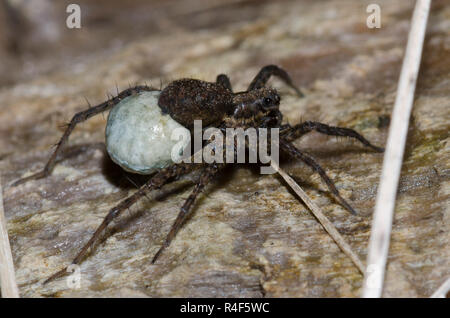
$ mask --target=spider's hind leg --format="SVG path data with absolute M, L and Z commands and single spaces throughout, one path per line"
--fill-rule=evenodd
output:
M 264 87 L 268 80 L 273 75 L 278 77 L 289 86 L 295 90 L 299 97 L 303 97 L 304 95 L 294 84 L 291 78 L 287 72 L 283 69 L 275 65 L 268 65 L 263 67 L 255 77 L 249 86 L 248 91 Z
M 200 167 L 200 165 L 182 163 L 184 164 L 175 164 L 164 169 L 155 174 L 150 180 L 139 188 L 134 194 L 122 201 L 116 206 L 110 210 L 89 240 L 83 247 L 74 259 L 71 264 L 79 264 L 85 257 L 90 247 L 91 247 L 99 240 L 102 233 L 112 221 L 120 215 L 124 211 L 130 207 L 149 192 L 153 190 L 158 189 L 169 182 L 172 179 L 186 174 Z M 45 284 L 53 280 L 63 276 L 67 273 L 67 267 L 48 278 L 44 283 Z
M 280 149 L 287 153 L 290 156 L 299 159 L 312 168 L 316 172 L 318 173 L 329 189 L 337 198 L 343 206 L 349 210 L 352 214 L 356 215 L 356 212 L 345 199 L 341 196 L 334 183 L 328 176 L 325 171 L 314 159 L 314 158 L 304 152 L 301 151 L 297 148 L 291 143 L 283 139 L 280 139 Z
M 171 242 L 178 232 L 186 220 L 192 213 L 193 204 L 195 201 L 198 195 L 202 192 L 204 188 L 212 179 L 226 164 L 217 164 L 213 163 L 205 167 L 202 172 L 192 192 L 186 200 L 183 205 L 172 227 L 163 244 L 152 259 L 152 263 L 154 263 L 164 250 L 169 246 Z
M 13 183 L 12 186 L 16 186 L 31 180 L 44 178 L 50 175 L 56 163 L 56 160 L 67 140 L 77 124 L 85 121 L 90 118 L 111 108 L 126 97 L 144 91 L 150 91 L 155 89 L 145 86 L 137 86 L 132 88 L 129 88 L 121 92 L 116 96 L 96 106 L 90 108 L 84 111 L 79 112 L 75 114 L 70 122 L 67 126 L 63 135 L 57 144 L 55 149 L 43 170 L 35 174 L 18 180 Z

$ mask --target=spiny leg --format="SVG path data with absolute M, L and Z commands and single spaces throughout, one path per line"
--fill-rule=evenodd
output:
M 74 115 L 67 127 L 63 135 L 57 144 L 55 149 L 43 170 L 35 174 L 18 180 L 13 183 L 12 186 L 16 186 L 31 180 L 44 178 L 50 175 L 56 163 L 56 160 L 63 147 L 66 143 L 70 135 L 77 124 L 83 122 L 92 117 L 109 109 L 126 97 L 144 91 L 156 90 L 147 86 L 137 86 L 132 88 L 129 88 L 121 92 L 116 96 L 96 106 L 80 112 Z
M 192 211 L 193 205 L 198 195 L 217 173 L 221 169 L 226 166 L 223 164 L 216 164 L 214 163 L 207 166 L 203 169 L 202 173 L 197 182 L 192 192 L 189 196 L 184 203 L 163 244 L 152 259 L 152 263 L 154 263 L 163 251 L 168 247 L 175 236 L 191 213 Z
M 330 126 L 319 122 L 307 121 L 284 130 L 282 133 L 283 138 L 288 141 L 292 141 L 314 130 L 320 133 L 333 136 L 338 136 L 349 137 L 354 138 L 361 142 L 365 146 L 369 147 L 378 152 L 384 152 L 384 148 L 375 146 L 373 145 L 361 135 L 354 130 L 349 128 Z
M 263 67 L 256 76 L 248 87 L 248 91 L 264 87 L 267 82 L 272 75 L 279 77 L 283 81 L 289 86 L 295 90 L 299 97 L 303 97 L 304 95 L 293 83 L 293 81 L 285 70 L 275 65 L 268 65 Z
M 100 238 L 101 234 L 112 221 L 127 209 L 150 191 L 161 187 L 167 183 L 172 178 L 181 176 L 201 167 L 201 165 L 184 163 L 182 164 L 175 164 L 162 170 L 155 175 L 146 183 L 142 186 L 132 195 L 119 203 L 118 205 L 111 209 L 96 230 L 90 239 L 83 247 L 74 259 L 71 264 L 77 264 L 81 262 L 87 253 L 90 247 L 94 245 L 96 241 Z M 67 270 L 67 267 L 48 278 L 44 283 L 45 284 L 66 274 Z
M 335 186 L 334 183 L 328 176 L 321 166 L 315 161 L 313 157 L 303 152 L 302 152 L 291 143 L 283 139 L 280 139 L 280 148 L 284 151 L 289 155 L 293 157 L 301 160 L 319 174 L 322 179 L 326 184 L 330 191 L 336 196 L 343 206 L 349 210 L 352 214 L 356 215 L 356 212 L 345 199 L 341 196 L 339 192 Z
M 228 89 L 228 90 L 232 92 L 232 86 L 230 80 L 228 76 L 224 74 L 219 74 L 216 79 L 216 83 L 217 83 L 223 86 Z

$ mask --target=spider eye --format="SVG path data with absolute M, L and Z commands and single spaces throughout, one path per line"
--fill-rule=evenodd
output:
M 272 105 L 273 102 L 271 98 L 268 97 L 264 99 L 264 104 L 265 106 L 269 106 Z

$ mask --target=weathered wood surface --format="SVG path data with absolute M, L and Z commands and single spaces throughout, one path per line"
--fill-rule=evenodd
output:
M 94 104 L 101 102 L 111 93 L 135 83 L 163 84 L 180 77 L 192 77 L 213 81 L 218 73 L 228 73 L 236 90 L 244 89 L 262 65 L 273 63 L 286 67 L 305 93 L 306 98 L 298 99 L 293 92 L 275 80 L 270 82 L 282 93 L 282 110 L 291 124 L 308 119 L 354 128 L 379 145 L 384 145 L 414 1 L 379 1 L 382 9 L 382 29 L 369 29 L 365 26 L 367 1 L 248 2 L 200 11 L 192 10 L 178 20 L 175 13 L 188 7 L 168 9 L 159 3 L 162 17 L 152 32 L 134 38 L 124 30 L 127 39 L 110 50 L 93 47 L 92 52 L 83 52 L 83 58 L 68 60 L 55 58 L 55 67 L 49 71 L 43 66 L 27 77 L 24 70 L 0 90 L 0 167 L 4 189 L 4 203 L 20 294 L 26 297 L 53 296 L 121 296 L 352 297 L 360 295 L 363 277 L 278 175 L 261 176 L 256 169 L 234 167 L 207 189 L 196 205 L 196 212 L 156 264 L 150 263 L 189 192 L 194 175 L 155 193 L 132 208 L 111 227 L 104 239 L 81 265 L 81 289 L 70 289 L 64 279 L 42 286 L 43 280 L 70 262 L 109 209 L 134 191 L 134 187 L 122 171 L 109 160 L 103 149 L 105 118 L 100 115 L 77 127 L 66 153 L 49 178 L 14 187 L 10 183 L 43 167 L 62 132 L 58 127 L 87 106 L 84 97 Z M 433 1 L 422 65 L 410 129 L 392 233 L 384 296 L 422 297 L 431 295 L 450 275 L 449 226 L 450 158 L 448 139 L 450 112 L 450 6 L 443 1 Z M 299 162 L 282 162 L 283 168 L 290 172 L 324 211 L 361 258 L 365 261 L 375 196 L 383 155 L 370 152 L 350 140 L 331 138 L 312 133 L 296 143 L 315 156 L 361 215 L 355 218 L 336 202 L 316 174 Z M 89 30 L 100 38 L 101 34 L 94 18 L 85 23 L 74 40 L 78 50 Z M 114 31 L 114 20 L 106 21 Z M 139 2 L 128 11 L 138 10 Z M 120 27 L 114 35 L 121 38 Z

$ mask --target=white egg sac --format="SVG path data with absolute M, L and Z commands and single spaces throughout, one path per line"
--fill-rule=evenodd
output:
M 175 159 L 179 159 L 183 150 L 190 142 L 190 131 L 171 118 L 170 115 L 162 113 L 158 104 L 158 99 L 161 91 L 152 91 L 150 92 L 142 92 L 125 98 L 112 108 L 109 114 L 105 131 L 106 139 L 106 148 L 112 160 L 127 171 L 140 174 L 150 174 L 156 170 L 169 166 L 173 163 L 172 154 L 174 154 Z M 172 134 L 175 129 L 179 132 L 181 131 L 184 136 L 181 141 L 177 139 L 172 140 Z

